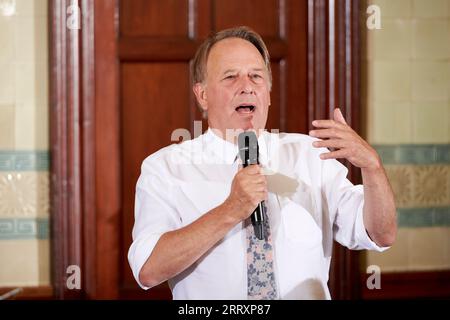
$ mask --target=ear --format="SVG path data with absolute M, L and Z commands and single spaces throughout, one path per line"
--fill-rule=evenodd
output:
M 199 104 L 203 111 L 207 111 L 208 107 L 207 102 L 206 89 L 204 84 L 200 83 L 195 83 L 193 87 L 193 91 L 196 97 L 198 104 Z

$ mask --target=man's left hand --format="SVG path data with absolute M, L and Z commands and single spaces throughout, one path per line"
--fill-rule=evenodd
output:
M 326 140 L 312 142 L 314 147 L 334 148 L 335 150 L 320 155 L 321 160 L 332 159 L 345 158 L 358 168 L 370 170 L 378 170 L 381 166 L 381 161 L 376 151 L 349 126 L 346 122 L 339 108 L 334 109 L 334 120 L 313 120 L 312 125 L 318 129 L 312 130 L 309 132 L 310 136 Z

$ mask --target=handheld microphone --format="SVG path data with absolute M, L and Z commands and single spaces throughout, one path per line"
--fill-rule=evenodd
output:
M 239 155 L 243 163 L 244 168 L 250 165 L 255 164 L 259 164 L 259 150 L 258 141 L 255 133 L 251 131 L 239 133 L 238 140 Z M 265 239 L 263 224 L 265 220 L 265 208 L 264 201 L 260 202 L 251 215 L 251 221 L 254 228 L 255 236 L 260 240 Z

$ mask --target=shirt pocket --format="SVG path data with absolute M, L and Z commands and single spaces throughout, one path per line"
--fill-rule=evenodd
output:
M 177 197 L 177 208 L 182 219 L 183 225 L 186 225 L 194 221 L 207 212 L 223 203 L 229 195 L 230 191 L 231 185 L 225 183 L 210 181 L 198 181 L 194 182 L 184 182 L 179 184 L 181 193 L 179 197 Z
M 289 199 L 285 199 L 282 202 L 281 215 L 284 229 L 286 236 L 292 243 L 308 247 L 314 247 L 322 243 L 322 231 L 314 218 L 314 213 L 310 212 L 304 207 L 297 203 Z

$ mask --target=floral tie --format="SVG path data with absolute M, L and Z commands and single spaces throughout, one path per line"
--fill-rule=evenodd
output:
M 247 266 L 248 300 L 272 300 L 277 299 L 277 291 L 273 263 L 273 253 L 272 238 L 268 221 L 267 216 L 264 222 L 264 229 L 265 239 L 260 240 L 255 236 L 253 226 L 250 221 L 250 218 L 247 219 L 246 231 L 247 235 Z

